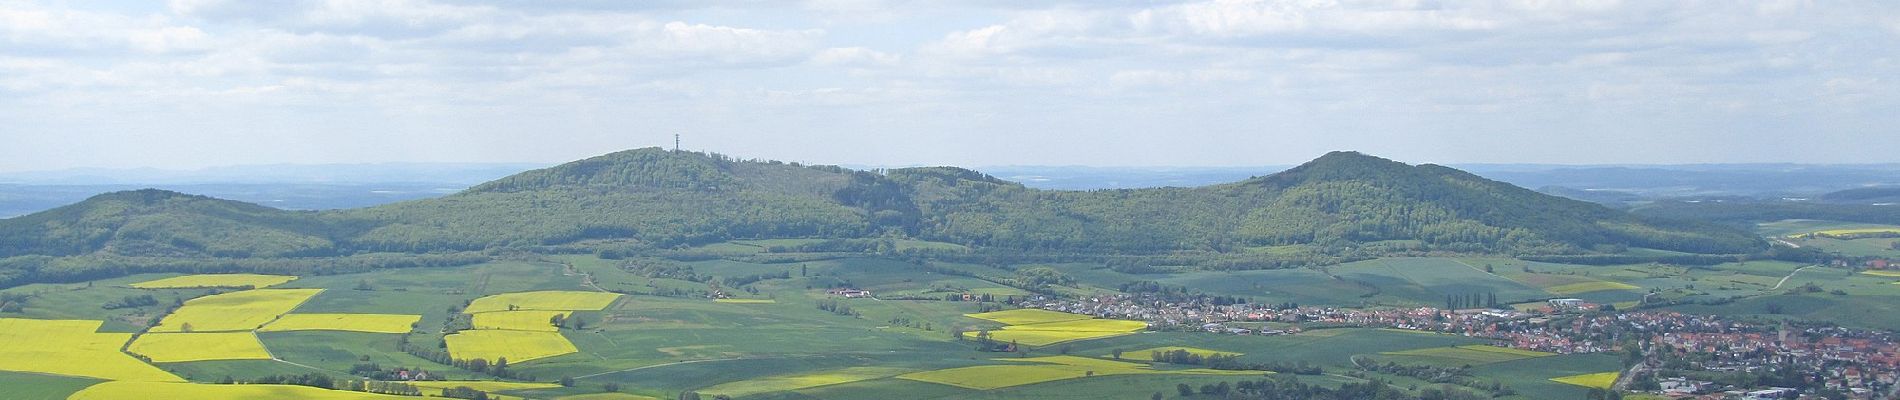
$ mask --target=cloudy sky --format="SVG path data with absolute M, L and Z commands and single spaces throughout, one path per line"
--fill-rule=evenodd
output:
M 748 1 L 410 1 L 310 0 L 36 1 L 0 0 L 0 171 L 79 167 L 190 167 L 275 163 L 562 161 L 630 148 L 670 144 L 674 133 L 684 134 L 686 147 L 744 157 L 858 165 L 1129 165 L 1234 166 L 1296 163 L 1331 150 L 1358 150 L 1410 162 L 1665 163 L 1720 162 L 1900 162 L 1900 1 L 1246 1 L 934 1 L 880 0 Z

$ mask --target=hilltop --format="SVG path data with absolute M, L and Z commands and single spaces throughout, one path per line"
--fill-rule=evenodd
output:
M 1231 259 L 1248 259 L 1253 267 L 1336 260 L 1312 257 L 1436 253 L 1532 255 L 1606 253 L 1632 246 L 1693 253 L 1746 253 L 1766 248 L 1761 241 L 1740 230 L 1642 217 L 1586 202 L 1547 195 L 1438 165 L 1412 165 L 1354 152 L 1333 152 L 1286 171 L 1231 183 L 1199 187 L 1068 191 L 1035 189 L 963 168 L 934 167 L 865 171 L 773 161 L 737 160 L 723 155 L 644 148 L 613 153 L 496 179 L 450 196 L 348 210 L 299 212 L 157 190 L 108 193 L 73 205 L 0 222 L 0 256 L 106 254 L 147 257 L 318 257 L 384 252 L 431 253 L 612 242 L 652 249 L 680 248 L 734 239 L 911 237 L 1012 253 L 1138 255 L 1216 254 Z

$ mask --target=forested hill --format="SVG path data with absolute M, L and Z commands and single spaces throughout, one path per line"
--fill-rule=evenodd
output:
M 1701 253 L 1743 253 L 1766 247 L 1757 237 L 1729 228 L 1647 219 L 1589 203 L 1550 196 L 1436 165 L 1413 166 L 1357 153 L 1336 152 L 1278 174 L 1207 187 L 1076 191 L 1036 190 L 965 169 L 942 167 L 865 171 L 770 161 L 742 161 L 719 155 L 647 148 L 614 153 L 499 179 L 447 197 L 341 211 L 295 212 L 160 191 L 114 192 L 66 208 L 0 221 L 1 255 L 66 255 L 100 252 L 145 256 L 310 256 L 389 252 L 433 252 L 566 244 L 606 238 L 665 249 L 739 238 L 809 237 L 842 238 L 901 236 L 1021 252 L 1086 252 L 1112 254 L 1208 253 L 1265 254 L 1291 248 L 1321 254 L 1434 251 L 1517 254 L 1577 254 L 1632 246 Z

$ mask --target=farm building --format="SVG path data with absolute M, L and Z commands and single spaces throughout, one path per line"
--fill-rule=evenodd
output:
M 840 296 L 848 298 L 867 298 L 872 296 L 872 291 L 849 288 L 830 289 L 827 293 L 831 295 Z

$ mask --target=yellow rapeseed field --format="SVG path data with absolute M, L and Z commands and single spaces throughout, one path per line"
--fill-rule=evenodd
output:
M 1599 373 L 1576 375 L 1554 378 L 1550 380 L 1562 383 L 1592 388 L 1607 389 L 1611 387 L 1620 375 L 1620 372 L 1604 372 Z
M 574 291 L 536 291 L 511 293 L 487 296 L 474 300 L 465 311 L 470 314 L 496 311 L 525 310 L 545 310 L 564 311 L 603 310 L 621 296 L 613 293 Z
M 350 391 L 322 389 L 308 386 L 248 384 L 212 384 L 117 381 L 94 385 L 71 395 L 67 400 L 142 400 L 165 399 L 225 400 L 282 399 L 315 400 L 413 400 L 417 397 L 399 396 Z
M 1146 323 L 1138 321 L 1095 319 L 1090 316 L 1035 309 L 1019 309 L 977 314 L 969 314 L 965 316 L 1010 324 L 998 330 L 988 331 L 992 340 L 1032 346 L 1045 346 L 1069 341 L 1104 338 L 1129 334 L 1146 328 Z
M 119 351 L 132 336 L 128 333 L 95 333 L 103 321 L 43 320 L 0 318 L 0 370 L 88 377 L 111 380 L 164 382 L 182 382 L 180 378 Z
M 258 288 L 264 288 L 281 284 L 297 279 L 297 276 L 251 274 L 201 274 L 197 275 L 187 275 L 131 284 L 130 287 L 146 289 L 193 288 L 212 288 L 216 287 L 233 288 L 245 287 Z
M 411 331 L 413 325 L 420 321 L 420 315 L 374 314 L 287 314 L 266 325 L 258 331 L 265 332 L 318 330 L 363 332 L 376 333 L 405 333 Z
M 253 332 L 201 332 L 199 333 L 149 333 L 141 335 L 127 348 L 129 352 L 147 357 L 154 362 L 179 362 L 221 360 L 271 360 L 270 354 Z
M 1884 234 L 1900 234 L 1900 229 L 1892 228 L 1856 228 L 1852 229 L 1841 229 L 1825 230 L 1813 232 L 1814 235 L 1829 236 L 1848 236 L 1861 235 Z
M 707 395 L 724 395 L 735 398 L 760 393 L 794 390 L 833 385 L 888 377 L 915 371 L 911 369 L 888 367 L 854 367 L 848 368 L 800 374 L 773 376 L 721 384 L 698 391 Z
M 252 331 L 288 312 L 323 290 L 321 289 L 258 289 L 225 293 L 188 300 L 184 306 L 163 318 L 158 326 L 152 327 L 151 332 L 187 332 Z
M 465 330 L 444 338 L 452 357 L 460 359 L 484 359 L 492 362 L 504 357 L 512 364 L 577 352 L 577 348 L 558 332 L 546 332 L 503 330 Z
M 1129 360 L 1150 360 L 1154 353 L 1159 352 L 1165 353 L 1180 350 L 1184 350 L 1191 354 L 1198 355 L 1202 357 L 1206 357 L 1215 355 L 1228 356 L 1238 356 L 1243 354 L 1241 353 L 1227 352 L 1221 351 L 1179 346 L 1169 346 L 1167 347 L 1159 347 L 1123 352 L 1122 359 Z M 1105 354 L 1104 356 L 1112 356 L 1112 354 Z
M 525 311 L 501 311 L 472 314 L 472 324 L 475 329 L 494 329 L 555 332 L 559 329 L 551 323 L 551 319 L 556 315 L 565 316 L 571 312 L 565 311 L 550 311 L 529 310 Z

